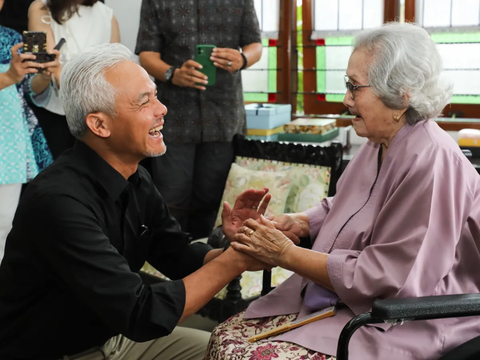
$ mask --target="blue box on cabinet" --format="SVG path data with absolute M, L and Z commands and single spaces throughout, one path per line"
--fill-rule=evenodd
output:
M 247 130 L 248 129 L 272 129 L 290 122 L 291 120 L 291 104 L 245 104 Z

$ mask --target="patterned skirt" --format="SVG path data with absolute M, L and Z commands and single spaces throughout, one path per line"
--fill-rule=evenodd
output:
M 245 320 L 243 311 L 219 325 L 213 330 L 207 350 L 205 360 L 239 360 L 243 359 L 256 360 L 280 360 L 284 359 L 293 360 L 305 360 L 309 359 L 320 360 L 335 360 L 335 357 L 319 353 L 289 342 L 263 340 L 251 343 L 247 340 L 254 335 L 268 331 L 285 323 L 294 321 L 298 315 L 286 315 L 267 318 Z

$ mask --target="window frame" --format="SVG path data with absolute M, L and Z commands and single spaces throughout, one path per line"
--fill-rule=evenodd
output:
M 316 76 L 304 76 L 304 88 L 302 92 L 304 96 L 304 108 L 306 116 L 310 116 L 330 114 L 341 114 L 347 111 L 343 103 L 335 102 L 322 101 L 318 99 L 317 86 L 317 80 Z M 451 131 L 457 131 L 466 127 L 471 128 L 480 129 L 480 119 L 478 123 L 466 122 L 461 121 L 462 118 L 476 118 L 480 117 L 480 105 L 474 104 L 450 104 L 445 107 L 443 114 L 448 117 L 456 115 L 458 120 L 446 121 L 439 122 L 439 124 L 444 130 Z M 304 71 L 313 73 L 316 69 L 316 41 L 310 39 L 313 30 L 312 11 L 312 0 L 303 0 L 302 14 L 303 18 L 303 31 L 302 35 L 304 50 Z M 400 4 L 399 0 L 385 0 L 384 5 L 384 22 L 393 21 L 397 20 L 400 15 Z M 405 22 L 415 22 L 415 0 L 405 0 Z M 351 121 L 346 119 L 337 119 L 337 126 L 347 126 L 351 124 Z M 458 117 L 459 113 L 463 117 Z
M 297 0 L 280 0 L 279 21 L 279 26 L 278 37 L 276 41 L 277 53 L 277 65 L 276 69 L 277 91 L 274 93 L 268 93 L 269 100 L 263 103 L 291 104 L 292 100 L 291 83 L 292 85 L 291 56 L 289 46 L 291 40 L 292 26 L 294 19 L 292 15 L 293 7 Z M 252 103 L 259 103 L 259 101 L 245 101 L 245 104 Z M 262 50 L 264 51 L 268 51 L 268 46 Z M 262 0 L 266 2 L 270 0 Z
M 480 116 L 480 104 L 460 104 L 456 103 L 447 105 L 444 110 L 444 115 L 448 116 L 461 113 L 463 118 L 479 118 Z M 480 129 L 480 119 L 478 124 L 461 122 L 461 120 L 455 121 L 442 121 L 442 127 L 446 130 L 458 131 L 459 130 L 467 127 L 471 128 Z M 415 0 L 405 0 L 405 21 L 411 22 L 415 22 Z
M 321 94 L 317 93 L 317 76 L 304 76 L 304 88 L 302 92 L 304 96 L 304 105 L 305 115 L 341 114 L 347 111 L 346 107 L 340 102 L 332 102 L 320 100 Z M 310 39 L 313 32 L 313 27 L 312 0 L 302 0 L 303 31 L 302 34 L 304 57 L 303 62 L 304 71 L 316 74 L 316 53 L 317 41 Z M 399 13 L 399 0 L 384 0 L 384 22 L 393 21 L 396 19 Z

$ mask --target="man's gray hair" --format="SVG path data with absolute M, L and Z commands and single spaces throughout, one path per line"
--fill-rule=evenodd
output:
M 409 108 L 405 113 L 408 124 L 413 124 L 422 119 L 432 118 L 438 116 L 449 101 L 452 93 L 452 84 L 440 80 L 442 69 L 442 60 L 434 42 L 423 28 L 409 23 L 388 23 L 379 28 L 363 31 L 356 36 L 354 50 L 368 50 L 373 56 L 373 60 L 368 71 L 369 81 L 374 92 L 386 107 L 393 109 Z M 408 94 L 408 98 L 403 97 Z
M 86 117 L 89 113 L 98 112 L 103 112 L 111 116 L 115 116 L 115 89 L 105 78 L 105 72 L 113 68 L 117 65 L 128 60 L 132 60 L 132 53 L 124 46 L 117 43 L 111 44 L 103 44 L 90 47 L 79 53 L 65 65 L 62 71 L 60 83 L 60 96 L 66 116 L 68 125 L 71 133 L 77 138 L 81 138 L 87 132 Z

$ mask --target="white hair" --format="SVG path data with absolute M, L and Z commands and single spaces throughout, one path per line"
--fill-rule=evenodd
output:
M 113 68 L 124 61 L 132 60 L 132 53 L 123 45 L 116 43 L 110 44 L 103 44 L 90 47 L 79 53 L 65 65 L 62 71 L 60 83 L 60 96 L 66 116 L 69 129 L 73 136 L 80 139 L 87 132 L 88 128 L 86 124 L 86 116 L 91 113 L 96 112 L 103 112 L 111 116 L 115 116 L 115 88 L 105 79 L 105 72 Z
M 399 109 L 408 108 L 405 114 L 408 123 L 413 124 L 422 119 L 432 118 L 438 116 L 449 101 L 452 94 L 452 84 L 440 80 L 442 69 L 442 60 L 434 42 L 424 29 L 414 24 L 393 22 L 385 24 L 379 28 L 363 31 L 356 37 L 354 50 L 366 50 L 372 53 L 373 60 L 368 71 L 369 81 L 374 92 L 380 99 L 385 106 L 391 109 Z

